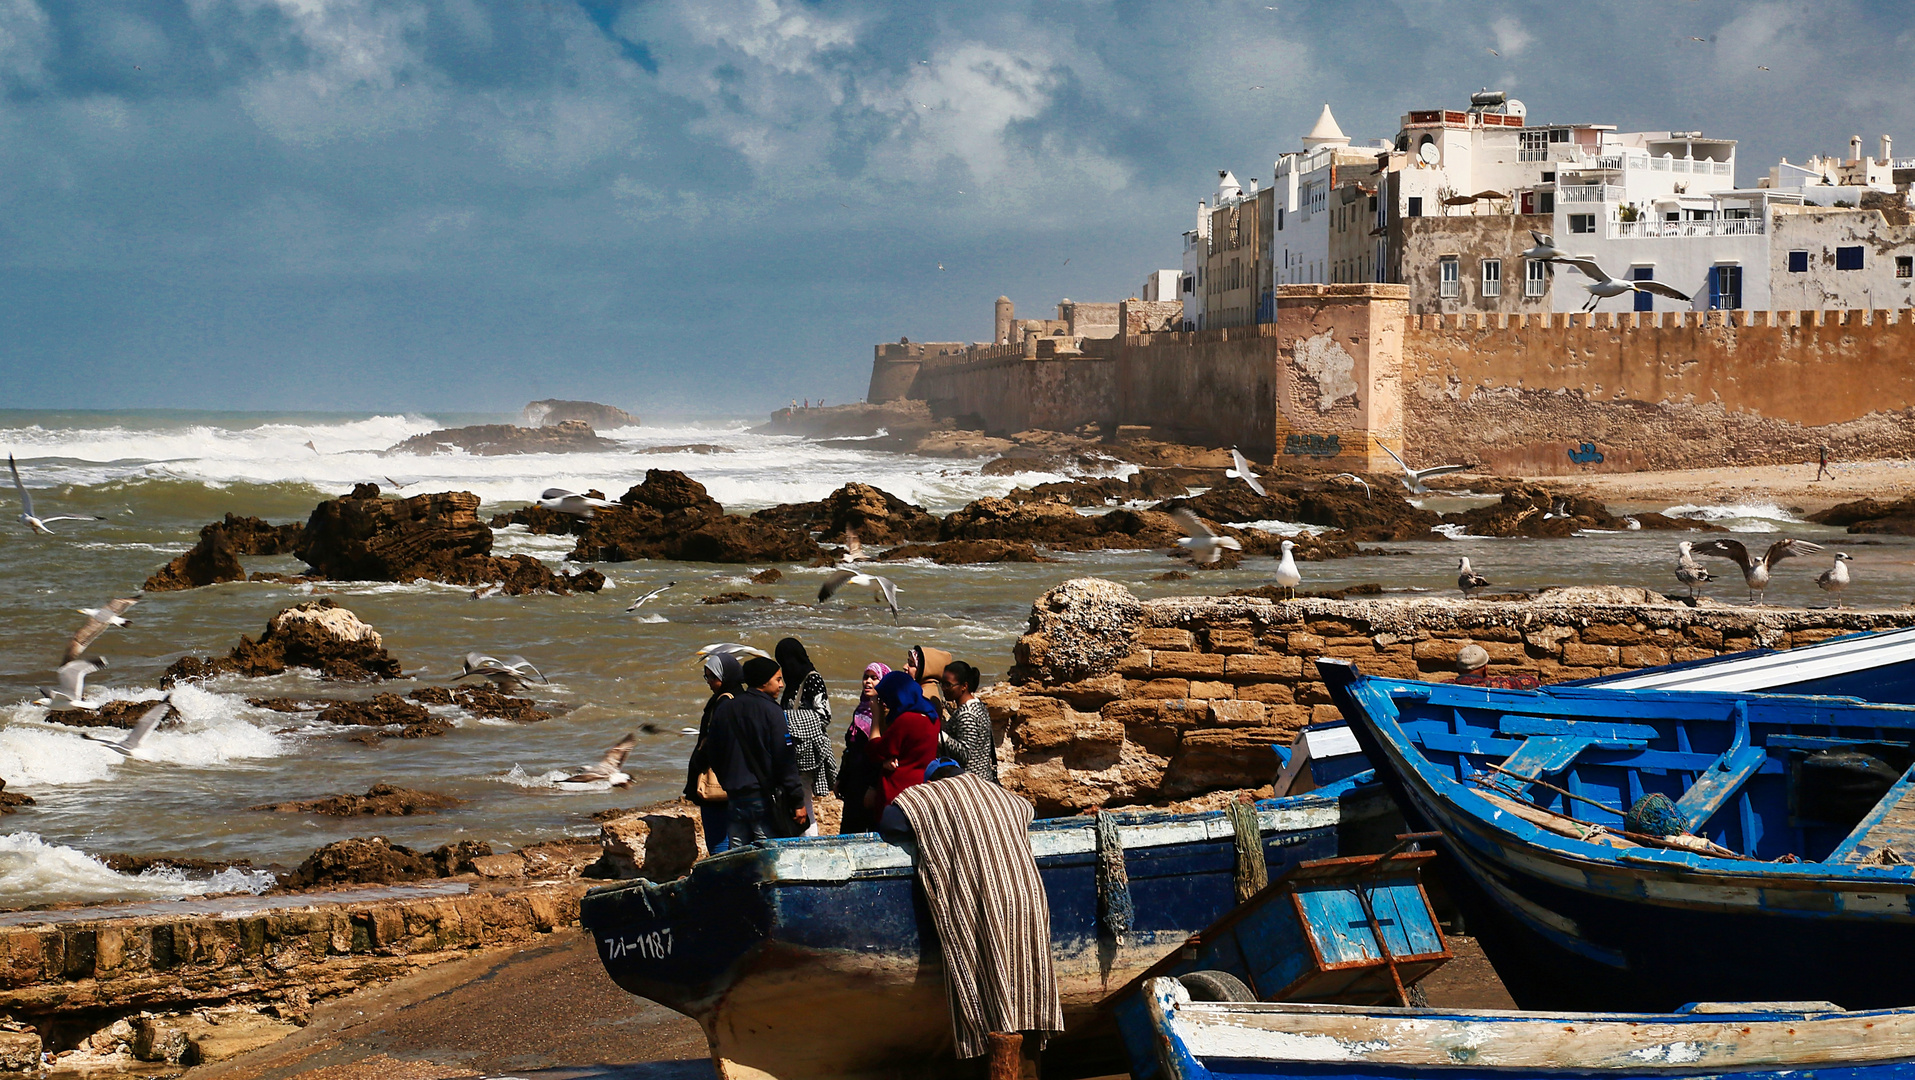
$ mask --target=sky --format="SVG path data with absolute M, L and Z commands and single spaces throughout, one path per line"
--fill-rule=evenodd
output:
M 1738 180 L 1750 184 L 1779 158 L 1846 152 L 1849 135 L 1892 135 L 1915 157 L 1915 5 L 1904 0 L 1762 3 L 1697 0 L 1465 3 L 1460 0 L 1249 0 L 1229 3 L 978 0 L 940 5 L 841 0 L 0 0 L 0 407 L 511 411 L 535 397 L 588 398 L 656 416 L 756 415 L 796 397 L 837 403 L 862 397 L 875 341 L 988 339 L 1000 292 L 1037 317 L 1061 299 L 1112 300 L 1135 294 L 1149 270 L 1180 266 L 1180 238 L 1222 167 L 1265 179 L 1327 104 L 1355 140 L 1391 137 L 1408 109 L 1462 107 L 1478 88 L 1504 89 L 1527 104 L 1531 122 L 1608 122 L 1626 130 L 1696 129 L 1738 140 Z

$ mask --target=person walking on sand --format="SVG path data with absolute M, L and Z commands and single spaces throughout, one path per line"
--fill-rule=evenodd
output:
M 1816 476 L 1812 482 L 1820 481 L 1826 478 L 1833 479 L 1833 474 L 1829 467 L 1830 463 L 1830 454 L 1829 447 L 1825 444 L 1821 444 L 1818 448 L 1819 452 L 1818 471 Z
M 742 665 L 743 683 L 748 689 L 722 705 L 715 717 L 708 755 L 729 800 L 728 844 L 735 848 L 761 839 L 795 836 L 809 825 L 802 780 L 789 740 L 784 710 L 777 704 L 784 687 L 781 669 L 774 659 L 755 656 Z

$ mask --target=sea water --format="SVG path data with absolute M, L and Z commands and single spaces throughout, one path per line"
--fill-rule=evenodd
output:
M 0 449 L 15 455 L 41 515 L 100 514 L 104 520 L 57 522 L 50 537 L 19 527 L 10 483 L 0 492 L 0 779 L 38 804 L 0 819 L 0 903 L 169 896 L 265 886 L 266 875 L 237 872 L 217 881 L 177 873 L 115 874 L 95 858 L 108 853 L 166 854 L 288 867 L 330 840 L 376 834 L 415 848 L 476 839 L 502 850 L 540 838 L 594 835 L 593 812 L 677 795 L 705 693 L 694 655 L 701 645 L 734 640 L 768 651 L 786 634 L 803 640 L 832 689 L 834 740 L 841 737 L 866 662 L 900 665 L 910 645 L 939 646 L 1001 679 L 1036 596 L 1072 576 L 1106 576 L 1145 597 L 1222 592 L 1266 583 L 1275 561 L 1263 557 L 1175 582 L 1157 579 L 1182 564 L 1157 551 L 1061 553 L 1055 563 L 940 567 L 916 561 L 886 566 L 903 603 L 898 619 L 855 590 L 818 605 L 822 569 L 784 565 L 781 583 L 752 585 L 754 567 L 641 562 L 598 564 L 609 584 L 599 595 L 472 598 L 470 589 L 427 583 L 230 584 L 141 597 L 143 579 L 196 541 L 198 528 L 228 512 L 280 522 L 304 520 L 315 504 L 370 480 L 395 495 L 462 489 L 480 495 L 484 517 L 526 504 L 548 485 L 620 495 L 653 468 L 683 470 L 733 511 L 817 499 L 856 479 L 940 513 L 1058 475 L 981 476 L 979 461 L 927 458 L 750 432 L 748 419 L 635 427 L 601 433 L 619 444 L 611 452 L 498 456 L 386 454 L 391 445 L 441 426 L 513 420 L 512 416 L 0 412 Z M 400 693 L 450 680 L 467 650 L 524 654 L 551 679 L 529 691 L 555 718 L 532 726 L 453 715 L 457 726 L 443 737 L 357 743 L 347 729 L 248 705 L 247 698 L 366 696 L 371 687 L 323 682 L 298 672 L 271 679 L 220 678 L 176 691 L 177 713 L 129 759 L 95 743 L 34 703 L 86 608 L 116 596 L 141 596 L 128 626 L 102 636 L 88 653 L 111 664 L 88 683 L 89 697 L 157 699 L 159 674 L 180 656 L 222 654 L 288 604 L 328 595 L 376 628 L 409 677 L 378 688 Z M 1595 583 L 1639 585 L 1671 593 L 1674 543 L 1702 535 L 1619 531 L 1552 541 L 1468 538 L 1365 544 L 1392 554 L 1303 565 L 1306 590 L 1374 582 L 1403 595 L 1452 592 L 1459 554 L 1503 589 Z M 1715 520 L 1756 549 L 1788 534 L 1853 553 L 1851 605 L 1902 606 L 1915 596 L 1915 543 L 1898 537 L 1858 538 L 1802 522 L 1787 506 L 1623 506 Z M 465 804 L 430 816 L 346 819 L 250 810 L 259 804 L 363 790 L 381 781 L 456 796 Z M 639 731 L 628 790 L 572 790 L 551 781 L 596 759 L 625 733 Z M 1827 603 L 1813 582 L 1825 559 L 1783 562 L 1768 599 L 1785 604 Z M 511 527 L 495 533 L 495 550 L 562 563 L 572 541 Z M 1738 603 L 1746 597 L 1732 563 L 1709 562 L 1724 578 L 1711 595 Z M 246 558 L 249 570 L 298 572 L 293 557 Z M 701 599 L 734 590 L 770 599 L 708 606 Z M 623 610 L 639 593 L 678 583 L 635 615 Z M 1439 496 L 1430 507 L 1449 511 L 1491 500 Z M 715 444 L 721 453 L 647 451 L 686 444 Z M 1282 533 L 1302 526 L 1273 520 L 1258 525 Z

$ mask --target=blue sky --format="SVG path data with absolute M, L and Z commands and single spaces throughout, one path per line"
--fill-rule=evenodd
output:
M 754 414 L 796 396 L 841 401 L 862 395 L 874 340 L 986 338 L 999 292 L 1036 315 L 1063 297 L 1112 300 L 1132 293 L 1149 269 L 1178 265 L 1178 239 L 1220 167 L 1263 178 L 1327 103 L 1357 139 L 1391 136 L 1404 110 L 1459 105 L 1483 85 L 1523 98 L 1533 122 L 1594 121 L 1635 129 L 1696 129 L 1741 140 L 1739 179 L 1749 183 L 1777 157 L 1846 151 L 1848 135 L 1890 133 L 1915 157 L 1915 5 L 1900 2 L 1730 3 L 1723 0 L 1588 0 L 1573 5 L 1404 0 L 1135 3 L 987 0 L 945 6 L 786 0 L 0 0 L 0 407 L 168 407 L 507 410 L 543 396 L 598 398 L 652 414 Z

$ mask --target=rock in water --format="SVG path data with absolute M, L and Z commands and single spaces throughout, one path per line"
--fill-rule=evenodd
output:
M 409 581 L 427 579 L 474 586 L 503 582 L 506 594 L 595 592 L 604 586 L 603 574 L 589 569 L 577 574 L 556 574 L 531 555 L 492 557 L 493 530 L 476 515 L 480 499 L 470 492 L 442 492 L 395 500 L 381 499 L 377 485 L 361 483 L 349 496 L 320 503 L 309 519 L 296 554 L 324 577 L 341 580 Z
M 527 427 L 542 428 L 570 421 L 582 422 L 596 429 L 610 429 L 640 426 L 640 420 L 638 416 L 615 407 L 594 402 L 549 399 L 527 403 L 522 412 L 522 419 Z
M 373 785 L 364 795 L 333 794 L 319 798 L 253 806 L 248 810 L 287 813 L 313 813 L 336 817 L 359 816 L 408 816 L 462 805 L 465 800 L 437 793 L 407 789 L 381 783 Z
M 217 583 L 246 580 L 246 573 L 228 536 L 213 524 L 202 530 L 200 541 L 189 552 L 174 559 L 146 580 L 142 588 L 147 592 L 180 591 Z
M 644 482 L 631 488 L 619 500 L 619 506 L 601 510 L 578 531 L 578 540 L 570 558 L 580 561 L 619 561 L 653 559 L 724 563 L 809 562 L 820 549 L 803 530 L 726 513 L 698 482 L 675 470 L 648 470 Z
M 362 680 L 397 678 L 403 674 L 399 662 L 385 650 L 379 633 L 327 597 L 282 610 L 270 620 L 265 633 L 256 641 L 245 636 L 226 657 L 182 658 L 167 669 L 161 685 L 170 685 L 179 678 L 201 678 L 222 674 L 237 674 L 251 677 L 279 675 L 291 667 L 312 668 L 331 679 Z
M 853 482 L 838 489 L 817 503 L 783 505 L 754 513 L 753 520 L 767 521 L 794 529 L 819 531 L 825 541 L 837 543 L 847 530 L 855 531 L 865 546 L 937 540 L 940 529 L 939 519 L 919 507 L 871 485 Z
M 346 884 L 375 884 L 423 880 L 440 876 L 440 867 L 430 858 L 403 846 L 392 844 L 382 837 L 347 839 L 323 846 L 316 850 L 293 871 L 280 879 L 281 885 L 289 889 Z
M 598 436 L 591 425 L 582 421 L 570 420 L 547 426 L 528 428 L 511 425 L 482 425 L 440 430 L 412 437 L 387 449 L 387 453 L 438 454 L 456 448 L 481 456 L 529 453 L 556 453 L 602 451 L 618 448 L 615 441 Z

